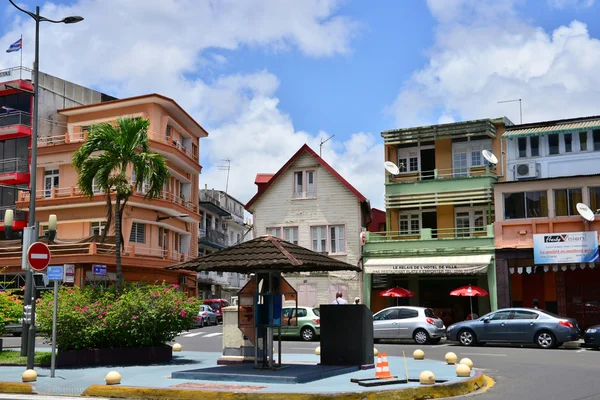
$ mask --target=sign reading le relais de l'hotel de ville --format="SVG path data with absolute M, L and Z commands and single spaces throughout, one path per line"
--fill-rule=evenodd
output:
M 598 243 L 598 233 L 594 231 L 576 232 L 563 233 L 541 234 L 534 235 L 534 262 L 537 264 L 551 264 L 580 263 L 597 262 L 599 258 Z

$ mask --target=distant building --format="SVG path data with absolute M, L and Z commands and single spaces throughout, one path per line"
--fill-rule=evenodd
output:
M 255 181 L 259 191 L 245 206 L 253 215 L 255 237 L 268 234 L 354 265 L 360 265 L 361 252 L 360 233 L 370 221 L 370 206 L 368 200 L 325 161 L 308 146 L 304 144 L 276 174 L 258 174 Z M 356 297 L 362 298 L 362 274 L 354 272 L 323 272 L 286 274 L 285 278 L 298 292 L 298 305 L 312 307 L 330 303 L 335 300 L 336 292 L 342 292 L 344 299 L 351 301 Z
M 205 188 L 199 191 L 199 206 L 200 220 L 198 240 L 198 246 L 199 256 L 206 255 L 224 248 L 252 239 L 251 224 L 245 216 L 244 204 L 223 191 Z M 199 293 L 202 298 L 224 298 L 228 300 L 239 291 L 248 280 L 244 274 L 202 271 L 198 275 Z

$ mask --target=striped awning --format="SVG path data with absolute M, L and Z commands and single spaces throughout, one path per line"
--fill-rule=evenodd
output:
M 600 129 L 600 119 L 599 119 L 561 124 L 556 124 L 545 126 L 529 127 L 531 128 L 513 129 L 507 127 L 506 131 L 502 136 L 502 138 L 513 138 L 533 136 L 541 136 L 551 134 L 567 133 L 571 132 L 586 131 L 592 129 Z
M 370 258 L 364 264 L 364 273 L 371 274 L 416 274 L 439 275 L 462 275 L 485 274 L 492 259 L 492 254 L 485 254 L 481 255 L 455 256 L 425 257 L 395 258 Z

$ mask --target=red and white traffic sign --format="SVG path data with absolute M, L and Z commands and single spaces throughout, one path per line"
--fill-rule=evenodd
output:
M 47 245 L 41 242 L 34 242 L 28 249 L 27 254 L 27 258 L 30 265 L 34 270 L 41 271 L 45 269 L 49 265 L 50 261 L 50 251 Z

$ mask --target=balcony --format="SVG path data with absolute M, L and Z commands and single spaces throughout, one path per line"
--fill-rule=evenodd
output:
M 210 195 L 205 191 L 201 191 L 199 195 L 199 203 L 201 207 L 221 217 L 229 217 L 231 216 L 230 212 L 223 207 L 218 199 Z
M 492 188 L 497 179 L 496 174 L 492 172 L 489 166 L 449 169 L 438 169 L 431 171 L 426 171 L 410 173 L 403 173 L 396 176 L 386 174 L 386 191 L 385 196 L 386 208 L 395 208 L 406 209 L 430 206 L 472 204 L 489 204 L 493 199 Z
M 199 229 L 199 233 L 198 238 L 199 243 L 203 244 L 220 249 L 227 247 L 228 243 L 227 242 L 227 236 L 223 233 L 213 229 Z
M 110 242 L 111 238 L 113 243 L 101 243 L 99 239 L 93 239 L 87 242 L 80 240 L 76 242 L 62 241 L 53 244 L 49 244 L 52 262 L 57 264 L 70 263 L 83 263 L 90 262 L 108 264 L 114 264 L 116 247 L 114 243 L 114 237 L 106 239 Z M 122 250 L 123 265 L 132 266 L 165 267 L 176 263 L 188 261 L 191 257 L 189 255 L 173 251 L 156 248 L 148 248 L 140 246 L 128 245 Z M 21 265 L 22 250 L 21 246 L 0 248 L 0 257 L 7 266 Z
M 194 203 L 186 200 L 170 192 L 161 192 L 158 198 L 148 200 L 143 197 L 147 194 L 147 189 L 143 187 L 139 190 L 133 187 L 133 195 L 129 198 L 129 203 L 135 203 L 139 206 L 163 211 L 167 208 L 173 208 L 174 205 L 177 212 L 184 213 L 190 211 L 194 213 L 198 213 L 198 206 Z M 56 188 L 37 190 L 36 194 L 37 204 L 37 208 L 46 207 L 50 208 L 53 207 L 63 208 L 64 205 L 71 204 L 75 206 L 79 203 L 89 202 L 89 199 L 81 192 L 77 186 L 69 186 L 71 187 Z M 19 208 L 27 208 L 29 200 L 29 193 L 21 191 L 19 201 Z M 93 200 L 104 203 L 106 200 L 102 190 L 95 187 Z
M 437 229 L 424 228 L 418 232 L 410 233 L 393 231 L 381 232 L 366 232 L 366 242 L 362 250 L 366 257 L 401 255 L 406 256 L 429 255 L 427 256 L 454 254 L 467 252 L 494 251 L 494 229 L 493 224 L 481 227 Z
M 4 140 L 21 137 L 31 136 L 32 132 L 31 123 L 31 117 L 29 113 L 21 111 L 15 111 L 4 114 L 0 114 L 0 140 Z
M 0 184 L 11 185 L 28 184 L 30 177 L 28 159 L 14 158 L 0 160 Z

